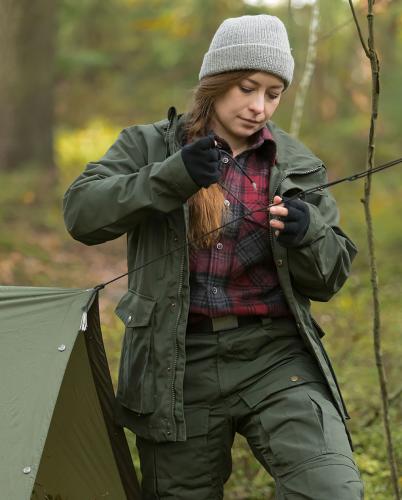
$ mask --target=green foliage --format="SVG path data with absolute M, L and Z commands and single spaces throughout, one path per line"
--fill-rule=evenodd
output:
M 97 118 L 92 120 L 83 127 L 79 129 L 65 129 L 60 128 L 56 133 L 55 142 L 61 184 L 63 191 L 72 181 L 77 176 L 81 173 L 85 164 L 91 161 L 95 162 L 101 158 L 101 157 L 118 136 L 119 129 L 109 123 L 105 119 Z

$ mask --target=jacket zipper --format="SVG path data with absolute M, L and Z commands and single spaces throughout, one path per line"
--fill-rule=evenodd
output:
M 326 360 L 329 369 L 332 375 L 339 394 L 340 400 L 342 404 L 343 410 L 346 418 L 350 418 L 347 411 L 345 403 L 342 396 L 332 365 L 327 355 L 325 350 L 322 345 L 321 339 L 318 339 L 324 356 Z M 293 172 L 291 171 L 285 174 L 280 180 L 275 187 L 273 191 L 272 199 L 270 200 L 270 204 L 272 204 L 275 196 L 276 192 L 281 184 L 285 179 L 291 175 L 307 175 L 318 171 L 322 168 L 321 165 L 309 170 L 302 172 Z M 274 252 L 273 247 L 274 249 L 273 241 L 272 230 L 270 226 L 269 235 L 272 251 Z M 312 317 L 312 320 L 315 324 L 315 321 Z
M 175 384 L 177 364 L 179 356 L 179 349 L 177 340 L 177 336 L 182 310 L 182 303 L 181 298 L 183 286 L 185 257 L 185 251 L 183 251 L 180 265 L 179 284 L 177 296 L 177 300 L 179 304 L 177 318 L 174 333 L 175 343 L 173 364 L 172 367 L 171 394 L 171 420 L 174 434 L 176 440 L 176 428 L 175 415 L 176 397 Z M 167 145 L 166 156 L 174 153 L 170 149 L 170 133 L 176 114 L 175 108 L 170 108 L 168 112 L 168 117 L 169 123 L 166 132 L 166 141 Z M 167 430 L 168 435 L 170 435 L 172 431 Z M 177 149 L 173 147 L 172 149 Z
M 181 261 L 180 272 L 179 276 L 178 301 L 179 303 L 177 319 L 174 333 L 175 341 L 175 350 L 172 369 L 171 394 L 171 416 L 172 422 L 174 426 L 174 431 L 176 435 L 175 416 L 176 392 L 174 387 L 175 383 L 177 363 L 179 355 L 178 351 L 179 351 L 177 339 L 177 333 L 180 321 L 182 310 L 182 303 L 181 298 L 183 285 L 184 271 L 185 255 L 183 251 Z

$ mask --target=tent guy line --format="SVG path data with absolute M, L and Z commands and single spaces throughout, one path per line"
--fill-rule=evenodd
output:
M 255 213 L 265 211 L 274 206 L 281 203 L 270 203 L 269 205 L 260 207 L 256 209 L 250 210 L 238 217 L 233 219 L 214 229 L 202 235 L 195 240 L 189 241 L 172 249 L 165 253 L 146 262 L 139 266 L 106 282 L 96 285 L 93 289 L 96 293 L 110 284 L 146 267 L 151 264 L 172 254 L 177 251 L 182 250 L 213 233 L 221 230 L 230 225 Z M 402 163 L 402 157 L 401 157 L 375 167 L 323 184 L 299 192 L 287 198 L 281 202 L 285 204 L 290 201 L 296 199 L 303 199 L 305 196 L 345 182 L 351 182 L 360 179 Z M 232 194 L 226 186 L 222 185 L 220 186 Z M 82 326 L 86 326 L 84 318 Z M 238 162 L 232 157 L 231 157 L 236 164 Z M 230 156 L 227 152 L 226 155 Z M 250 182 L 253 184 L 252 179 Z

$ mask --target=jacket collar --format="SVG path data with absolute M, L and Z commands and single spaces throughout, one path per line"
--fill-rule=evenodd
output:
M 297 174 L 302 174 L 318 167 L 323 166 L 323 162 L 299 141 L 281 129 L 274 123 L 274 122 L 268 121 L 267 127 L 275 142 L 277 147 L 276 166 L 284 175 L 291 172 Z M 175 107 L 170 107 L 168 111 L 168 118 L 154 124 L 157 129 L 163 134 L 165 139 L 167 156 L 172 154 L 179 150 L 184 139 L 186 118 L 187 114 L 178 114 Z

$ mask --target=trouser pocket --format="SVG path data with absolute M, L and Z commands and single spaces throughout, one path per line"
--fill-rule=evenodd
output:
M 266 459 L 275 469 L 278 474 L 286 473 L 311 459 L 330 453 L 343 455 L 353 462 L 353 456 L 343 421 L 331 398 L 329 391 L 325 384 L 317 383 L 306 383 L 293 388 L 286 389 L 272 396 L 260 414 L 260 421 L 267 440 Z

